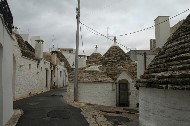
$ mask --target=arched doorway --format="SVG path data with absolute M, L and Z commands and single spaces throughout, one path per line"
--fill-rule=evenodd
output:
M 119 80 L 118 83 L 118 95 L 119 97 L 118 102 L 118 106 L 123 107 L 129 107 L 129 82 L 126 80 Z

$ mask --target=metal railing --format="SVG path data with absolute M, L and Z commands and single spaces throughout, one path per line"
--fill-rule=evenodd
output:
M 11 11 L 7 2 L 7 0 L 0 0 L 0 15 L 1 13 L 4 19 L 5 24 L 12 35 L 13 23 L 13 17 Z

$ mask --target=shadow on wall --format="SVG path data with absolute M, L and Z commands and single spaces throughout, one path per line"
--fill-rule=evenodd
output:
M 13 56 L 13 75 L 12 82 L 13 80 L 12 86 L 13 96 L 13 100 L 15 100 L 15 88 L 16 74 L 16 60 L 14 54 Z
M 4 122 L 3 121 L 3 112 L 2 114 L 3 110 L 3 103 L 2 105 L 3 101 L 3 96 L 2 83 L 2 64 L 3 52 L 3 48 L 0 42 L 0 122 Z M 1 126 L 1 123 L 0 124 Z

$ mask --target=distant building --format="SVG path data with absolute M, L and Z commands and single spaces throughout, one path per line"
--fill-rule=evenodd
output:
M 75 67 L 75 54 L 76 50 L 72 48 L 50 48 L 50 51 L 59 51 L 65 56 L 71 67 L 72 68 L 74 69 Z M 77 55 L 79 56 L 78 59 L 78 68 L 81 68 L 86 67 L 86 59 L 87 59 L 86 55 L 82 54 Z

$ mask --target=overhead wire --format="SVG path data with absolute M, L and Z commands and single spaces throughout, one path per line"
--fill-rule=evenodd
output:
M 118 36 L 125 36 L 134 34 L 144 31 L 149 30 L 149 29 L 157 26 L 170 20 L 171 19 L 172 19 L 190 10 L 188 9 L 180 13 L 175 15 L 176 16 L 173 16 L 168 19 L 163 21 L 151 26 L 137 31 L 131 32 L 128 34 L 124 34 Z M 115 41 L 112 39 L 111 39 L 105 35 L 101 33 L 96 30 L 85 24 L 80 21 L 80 24 L 86 27 L 87 30 L 93 34 L 96 35 L 104 37 L 111 41 Z M 133 48 L 128 48 L 128 47 L 116 41 L 117 44 L 121 46 L 126 48 L 126 50 L 132 49 Z

